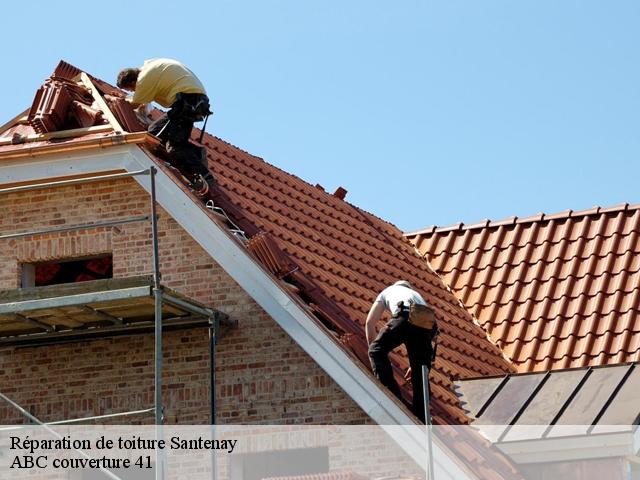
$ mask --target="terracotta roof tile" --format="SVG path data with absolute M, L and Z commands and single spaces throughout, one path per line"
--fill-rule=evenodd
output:
M 55 78 L 59 78 L 70 81 L 74 80 L 81 72 L 78 68 L 62 60 L 61 60 L 52 73 L 51 77 Z
M 489 332 L 491 336 L 521 371 L 550 369 L 633 361 L 639 359 L 640 324 L 640 205 L 624 204 L 608 208 L 597 207 L 579 212 L 567 211 L 554 215 L 541 214 L 523 219 L 484 223 L 484 228 L 478 226 L 434 228 L 408 235 L 469 310 Z
M 61 128 L 66 118 L 73 99 L 63 83 L 55 81 L 47 81 L 37 92 L 33 104 L 28 115 L 28 121 L 36 133 L 45 133 L 55 131 Z

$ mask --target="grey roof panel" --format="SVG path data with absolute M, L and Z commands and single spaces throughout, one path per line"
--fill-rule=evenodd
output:
M 551 437 L 570 435 L 583 435 L 588 433 L 589 426 L 595 422 L 597 416 L 622 380 L 629 367 L 625 365 L 593 369 L 591 373 L 555 425 L 546 436 Z M 572 426 L 572 428 L 561 428 L 564 426 Z
M 607 433 L 620 430 L 615 426 L 629 426 L 637 424 L 639 415 L 640 405 L 640 366 L 635 366 L 613 399 L 611 403 L 592 431 L 592 433 Z
M 472 423 L 492 442 L 511 442 L 579 435 L 625 432 L 640 424 L 640 363 L 635 363 L 524 374 L 516 374 L 499 377 L 460 380 L 455 387 L 461 396 L 461 401 L 476 418 Z
M 504 379 L 504 377 L 494 377 L 485 379 L 483 378 L 460 382 L 456 382 L 456 389 L 461 397 L 461 406 L 471 417 L 475 419 L 478 413 L 498 387 Z
M 474 424 L 481 425 L 490 425 L 491 429 L 482 429 L 489 439 L 495 442 L 503 434 L 507 427 L 512 421 L 534 392 L 544 377 L 543 375 L 529 374 L 531 375 L 511 376 L 504 386 L 484 411 Z
M 587 370 L 568 370 L 570 371 L 552 372 L 548 379 L 532 400 L 520 417 L 504 438 L 503 441 L 512 441 L 536 438 L 540 438 L 564 405 L 586 374 Z

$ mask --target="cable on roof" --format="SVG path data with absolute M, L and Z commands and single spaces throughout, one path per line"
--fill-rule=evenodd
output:
M 206 208 L 214 213 L 222 215 L 233 228 L 230 229 L 231 233 L 238 237 L 245 242 L 249 241 L 244 231 L 236 224 L 235 224 L 221 207 L 217 207 L 213 201 L 214 200 L 208 200 L 205 205 Z

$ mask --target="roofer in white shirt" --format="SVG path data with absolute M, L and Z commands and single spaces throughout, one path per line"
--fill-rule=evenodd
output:
M 365 325 L 367 342 L 369 346 L 369 355 L 373 371 L 377 378 L 400 399 L 400 389 L 393 375 L 391 364 L 388 357 L 389 352 L 403 343 L 406 347 L 411 369 L 411 378 L 413 390 L 413 401 L 412 410 L 414 414 L 424 422 L 424 400 L 422 382 L 422 365 L 426 365 L 431 369 L 432 351 L 431 341 L 435 332 L 435 328 L 428 329 L 417 326 L 409 321 L 409 315 L 411 304 L 429 306 L 420 294 L 414 290 L 408 281 L 401 280 L 383 290 L 376 298 L 369 312 Z M 375 338 L 375 326 L 385 311 L 390 311 L 392 317 Z

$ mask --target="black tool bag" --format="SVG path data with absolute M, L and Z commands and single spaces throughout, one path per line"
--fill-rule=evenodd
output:
M 178 93 L 176 96 L 176 100 L 172 106 L 173 114 L 174 116 L 178 116 L 193 122 L 200 121 L 212 113 L 210 110 L 210 104 L 207 96 L 203 94 L 192 94 Z

